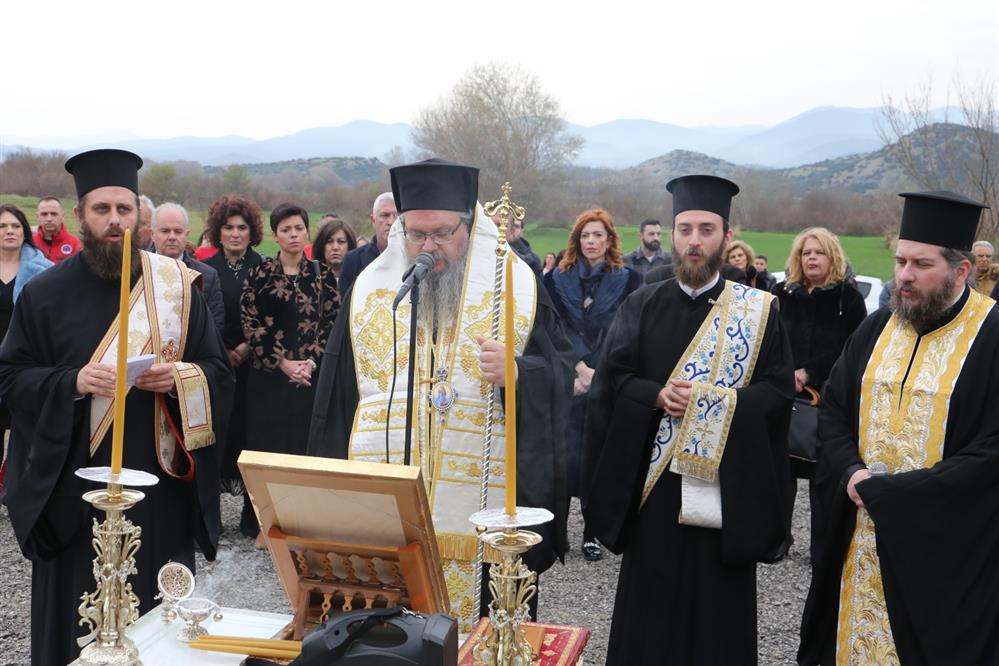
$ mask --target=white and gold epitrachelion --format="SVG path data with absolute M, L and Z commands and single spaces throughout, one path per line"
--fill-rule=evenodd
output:
M 154 421 L 150 426 L 156 434 L 157 456 L 164 473 L 188 479 L 193 473 L 193 465 L 184 462 L 186 452 L 213 444 L 215 437 L 212 425 L 209 389 L 205 374 L 198 365 L 181 361 L 186 345 L 191 303 L 190 299 L 191 287 L 199 275 L 176 259 L 141 251 L 142 274 L 131 290 L 129 301 L 129 328 L 127 357 L 154 354 L 158 363 L 172 363 L 181 420 L 181 424 L 174 424 L 160 401 L 156 402 Z M 94 395 L 91 400 L 90 439 L 91 457 L 96 453 L 113 420 L 114 399 Z M 92 356 L 90 361 L 115 365 L 119 341 L 118 321 L 116 317 Z
M 438 321 L 436 334 L 421 322 L 417 334 L 412 463 L 421 466 L 427 489 L 451 606 L 464 632 L 470 631 L 478 617 L 478 609 L 473 607 L 477 538 L 468 517 L 480 509 L 480 490 L 487 397 L 494 387 L 481 377 L 476 336 L 489 337 L 498 233 L 495 226 L 477 204 L 467 255 L 459 321 Z M 359 276 L 353 287 L 350 310 L 350 330 L 360 400 L 352 422 L 349 459 L 386 463 L 386 420 L 388 424 L 388 462 L 403 463 L 404 453 L 410 329 L 410 304 L 408 297 L 400 304 L 393 324 L 392 301 L 408 264 L 402 227 L 398 220 L 391 230 L 387 249 Z M 522 355 L 533 324 L 537 297 L 535 276 L 522 260 L 514 261 L 516 353 Z M 505 473 L 502 401 L 496 400 L 488 499 L 488 508 L 503 506 Z M 395 385 L 390 414 L 388 410 L 394 375 Z

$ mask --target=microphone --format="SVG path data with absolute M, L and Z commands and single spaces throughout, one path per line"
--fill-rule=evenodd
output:
M 434 268 L 436 261 L 430 253 L 423 252 L 416 256 L 413 264 L 409 267 L 403 275 L 403 283 L 399 289 L 393 303 L 393 310 L 397 309 L 398 305 L 409 292 L 413 286 L 421 282 L 428 272 Z

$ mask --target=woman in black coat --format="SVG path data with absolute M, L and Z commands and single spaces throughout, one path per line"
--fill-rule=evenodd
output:
M 262 222 L 260 209 L 253 201 L 237 195 L 225 195 L 214 202 L 209 209 L 205 224 L 205 238 L 220 250 L 203 261 L 218 272 L 223 297 L 224 313 L 223 342 L 234 370 L 236 382 L 235 391 L 225 444 L 222 471 L 223 489 L 235 492 L 243 486 L 236 462 L 244 447 L 246 439 L 248 360 L 250 350 L 242 328 L 240 302 L 243 286 L 250 272 L 263 262 L 262 257 L 251 248 L 262 242 Z M 244 492 L 244 503 L 240 525 L 241 531 L 248 535 L 255 535 L 258 526 L 249 500 Z
M 776 285 L 775 292 L 780 302 L 781 317 L 789 336 L 794 360 L 796 389 L 801 393 L 807 385 L 820 392 L 847 339 L 867 315 L 863 297 L 846 275 L 846 259 L 837 237 L 823 227 L 805 229 L 794 240 L 786 271 L 786 280 Z
M 780 303 L 780 315 L 790 340 L 795 370 L 795 386 L 800 397 L 810 397 L 807 387 L 820 395 L 833 365 L 840 355 L 848 338 L 867 315 L 864 298 L 847 276 L 846 258 L 837 237 L 825 228 L 815 227 L 802 231 L 794 240 L 786 269 L 786 280 L 777 284 L 774 291 Z M 791 499 L 795 497 L 798 477 L 811 478 L 813 465 L 791 457 Z M 813 500 L 811 518 L 812 535 L 816 533 L 817 517 Z M 810 497 L 812 493 L 812 483 L 810 479 Z M 797 413 L 791 418 L 801 418 Z M 792 437 L 795 430 L 792 423 Z
M 569 495 L 579 497 L 583 471 L 581 463 L 586 400 L 606 333 L 622 300 L 642 284 L 640 274 L 624 266 L 618 237 L 610 214 L 600 209 L 590 209 L 581 214 L 574 223 L 564 257 L 556 268 L 544 275 L 543 281 L 565 325 L 565 329 L 573 345 L 576 374 L 574 382 L 572 409 L 567 429 L 567 470 Z M 600 560 L 603 554 L 601 547 L 584 528 L 582 551 L 587 560 Z

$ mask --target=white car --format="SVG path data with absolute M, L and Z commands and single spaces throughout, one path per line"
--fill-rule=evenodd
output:
M 860 275 L 854 275 L 857 287 L 864 299 L 866 308 L 868 315 L 874 312 L 880 307 L 879 302 L 884 286 L 882 280 L 875 277 Z M 778 283 L 782 282 L 785 278 L 785 272 L 781 271 L 772 274 Z

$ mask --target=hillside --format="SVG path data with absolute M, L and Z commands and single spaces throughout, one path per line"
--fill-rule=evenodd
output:
M 869 152 L 858 153 L 785 169 L 770 169 L 740 165 L 697 152 L 675 150 L 633 166 L 628 171 L 665 181 L 676 176 L 692 173 L 706 173 L 735 178 L 747 174 L 782 178 L 803 190 L 843 190 L 859 194 L 869 194 L 876 191 L 896 191 L 913 185 L 895 158 L 897 146 L 893 145 Z M 976 146 L 973 130 L 962 125 L 939 123 L 920 129 L 903 139 L 914 144 L 924 163 L 933 165 L 941 184 L 951 182 L 947 165 L 963 159 L 971 159 Z M 993 164 L 999 164 L 999 135 L 994 143 Z
M 387 166 L 376 158 L 356 157 L 335 157 L 331 158 L 321 158 L 299 159 L 286 161 L 245 164 L 250 176 L 266 176 L 288 174 L 299 176 L 307 176 L 319 170 L 330 170 L 345 183 L 350 184 L 365 181 L 381 180 L 385 178 Z M 206 166 L 204 172 L 209 175 L 222 173 L 228 167 Z

